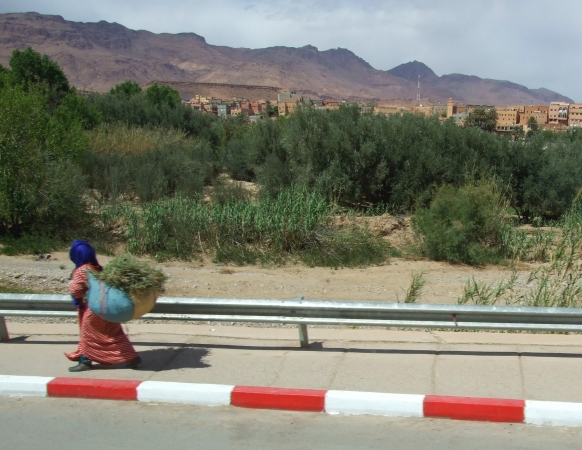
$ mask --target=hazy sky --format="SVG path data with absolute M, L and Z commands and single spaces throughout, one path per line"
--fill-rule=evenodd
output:
M 131 29 L 143 29 L 155 32 L 193 32 L 205 37 L 209 44 L 236 47 L 260 48 L 274 46 L 300 47 L 310 43 L 322 50 L 340 47 L 349 49 L 378 69 L 387 70 L 405 62 L 416 60 L 424 62 L 439 75 L 457 73 L 516 82 L 531 88 L 545 87 L 582 102 L 582 1 L 575 0 L 384 0 L 98 0 L 91 2 L 67 0 L 1 0 L 0 13 L 36 11 L 40 13 L 61 15 L 68 20 L 88 22 L 106 21 L 119 23 Z

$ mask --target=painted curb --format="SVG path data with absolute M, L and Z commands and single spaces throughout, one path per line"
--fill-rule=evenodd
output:
M 137 387 L 143 382 L 130 380 L 82 379 L 84 378 L 56 378 L 47 383 L 47 393 L 49 397 L 83 398 L 94 399 L 125 400 L 137 400 Z
M 555 402 L 523 400 L 398 394 L 351 391 L 290 389 L 263 387 L 149 381 L 46 377 L 0 375 L 0 395 L 18 397 L 57 397 L 123 400 L 188 404 L 203 406 L 235 406 L 249 408 L 320 412 L 331 414 L 362 415 L 375 415 L 393 417 L 420 417 L 493 422 L 505 422 L 549 426 L 582 427 L 582 403 Z
M 525 423 L 535 425 L 554 426 L 577 427 L 582 426 L 582 403 L 553 402 L 543 401 L 525 401 Z
M 147 381 L 140 384 L 137 388 L 137 400 L 148 402 L 159 402 L 189 404 L 201 406 L 229 406 L 231 401 L 231 396 L 234 386 L 206 384 L 198 384 L 171 382 Z
M 377 415 L 395 417 L 423 417 L 423 407 L 424 395 L 418 395 L 377 393 L 371 392 L 343 391 L 339 391 L 329 390 L 326 395 L 325 412 L 332 414 L 361 415 Z
M 231 405 L 240 407 L 260 409 L 273 409 L 299 411 L 324 412 L 326 392 L 325 390 L 308 390 L 256 387 L 242 386 L 238 386 L 233 389 L 231 399 Z
M 519 423 L 524 423 L 524 415 L 525 401 L 519 400 L 476 398 L 454 397 L 427 395 L 424 400 L 424 417 L 446 418 L 458 420 L 496 422 Z
M 53 377 L 16 376 L 0 375 L 0 395 L 24 397 L 47 397 L 47 384 L 53 380 Z

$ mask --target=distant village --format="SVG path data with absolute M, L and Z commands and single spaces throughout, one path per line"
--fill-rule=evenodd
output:
M 435 116 L 442 120 L 453 119 L 457 125 L 462 126 L 468 115 L 478 109 L 489 110 L 496 109 L 498 117 L 495 131 L 500 134 L 510 134 L 522 131 L 528 131 L 534 124 L 540 130 L 564 131 L 571 127 L 578 127 L 582 125 L 582 104 L 572 104 L 561 102 L 553 102 L 548 105 L 509 105 L 504 108 L 497 108 L 493 105 L 459 104 L 450 98 L 447 103 L 435 102 L 429 105 L 408 106 L 371 103 L 358 103 L 361 112 L 388 115 L 410 113 L 428 116 Z M 197 95 L 191 98 L 184 98 L 182 102 L 199 111 L 220 116 L 245 114 L 252 121 L 266 117 L 281 116 L 287 116 L 293 113 L 299 105 L 308 105 L 316 109 L 337 110 L 344 101 L 337 101 L 313 99 L 293 92 L 280 92 L 276 102 L 271 102 L 267 100 L 251 101 L 240 98 L 225 100 Z

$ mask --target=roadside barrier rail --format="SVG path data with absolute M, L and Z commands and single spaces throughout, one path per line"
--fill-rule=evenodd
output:
M 142 319 L 165 320 L 298 324 L 301 347 L 309 347 L 307 325 L 374 326 L 396 328 L 417 328 L 471 330 L 519 330 L 549 332 L 582 332 L 582 308 L 554 308 L 538 307 L 443 305 L 337 301 L 310 301 L 299 298 L 284 300 L 160 297 L 151 313 L 145 315 Z M 13 294 L 0 294 L 0 340 L 8 340 L 9 336 L 4 316 L 56 317 L 77 317 L 69 295 Z

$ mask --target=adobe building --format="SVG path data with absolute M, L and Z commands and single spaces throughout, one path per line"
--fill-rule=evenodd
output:
M 496 124 L 496 131 L 501 133 L 508 132 L 514 132 L 518 130 L 520 119 L 520 113 L 521 107 L 513 107 L 503 108 L 497 109 L 497 114 L 498 116 Z
M 569 104 L 569 110 L 568 125 L 571 127 L 578 127 L 582 126 L 582 104 Z
M 535 119 L 538 126 L 545 126 L 548 122 L 549 106 L 543 105 L 530 105 L 524 107 L 524 111 L 520 113 L 520 123 L 526 126 L 530 118 L 532 117 Z
M 237 107 L 235 108 L 231 108 L 230 112 L 231 116 L 236 116 L 240 114 L 243 114 L 248 116 L 252 116 L 254 115 L 253 110 L 249 108 Z
M 299 100 L 303 99 L 301 94 L 297 94 L 294 92 L 282 92 L 278 94 L 278 97 L 277 101 L 280 102 L 292 100 Z
M 445 118 L 447 117 L 448 103 L 442 103 L 439 101 L 433 103 L 432 108 L 432 114 L 435 116 Z
M 446 117 L 448 118 L 453 116 L 459 112 L 457 106 L 455 106 L 455 105 L 452 98 L 449 98 L 447 105 Z
M 340 105 L 338 101 L 326 100 L 324 100 L 322 104 L 325 109 L 330 110 L 339 110 Z
M 399 114 L 410 113 L 411 111 L 410 109 L 402 106 L 395 105 L 379 104 L 374 109 L 374 114 L 382 114 L 386 115 Z
M 433 114 L 433 107 L 428 107 L 420 105 L 413 108 L 412 111 L 415 114 L 424 115 L 427 117 L 431 117 Z
M 569 104 L 562 102 L 552 102 L 549 107 L 548 122 L 549 126 L 567 126 L 568 124 Z
M 220 117 L 225 117 L 231 114 L 231 105 L 223 103 L 217 105 L 217 115 Z
M 295 99 L 291 100 L 286 100 L 278 102 L 278 113 L 281 117 L 283 115 L 286 116 L 292 114 L 297 108 L 299 103 L 300 103 L 299 99 Z
M 468 104 L 467 106 L 466 104 L 465 112 L 470 113 L 474 112 L 475 110 L 480 109 L 487 111 L 491 110 L 496 109 L 494 105 L 484 105 Z

